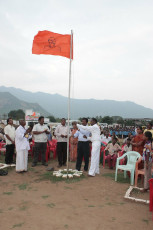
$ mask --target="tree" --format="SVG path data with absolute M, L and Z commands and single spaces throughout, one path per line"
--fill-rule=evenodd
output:
M 52 122 L 56 122 L 56 120 L 54 116 L 52 115 L 50 116 L 48 116 L 48 117 L 51 123 Z
M 106 116 L 102 118 L 102 123 L 112 124 L 113 122 L 113 118 L 108 116 Z
M 117 124 L 119 124 L 123 125 L 124 123 L 124 121 L 122 117 L 121 117 L 117 120 Z
M 130 119 L 128 120 L 124 120 L 124 125 L 127 126 L 135 126 L 135 120 L 134 119 Z
M 24 119 L 25 119 L 25 114 L 23 110 L 19 109 L 20 110 L 13 110 L 8 113 L 8 117 L 10 117 L 15 120 Z
M 97 121 L 101 123 L 102 123 L 102 118 L 103 120 L 102 116 L 96 116 Z

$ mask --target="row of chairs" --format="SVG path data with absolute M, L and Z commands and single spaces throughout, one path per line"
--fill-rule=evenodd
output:
M 46 155 L 46 161 L 47 163 L 50 158 L 51 158 L 50 154 L 52 151 L 53 155 L 53 159 L 57 158 L 56 157 L 57 142 L 56 138 L 55 140 L 54 138 L 53 140 L 48 142 L 47 144 Z M 34 141 L 32 141 L 32 144 L 31 142 L 29 153 L 33 159 L 34 149 Z M 41 156 L 39 156 L 39 160 L 41 160 Z

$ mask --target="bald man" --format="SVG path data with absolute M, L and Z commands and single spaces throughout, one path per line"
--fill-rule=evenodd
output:
M 26 131 L 25 126 L 26 123 L 25 120 L 20 120 L 20 125 L 17 129 L 15 134 L 15 138 L 16 152 L 17 152 L 16 157 L 16 172 L 20 173 L 25 172 L 27 171 L 28 157 L 28 150 L 30 149 L 29 140 L 30 139 L 32 138 L 32 135 L 30 134 L 32 130 L 32 129 L 30 126 Z

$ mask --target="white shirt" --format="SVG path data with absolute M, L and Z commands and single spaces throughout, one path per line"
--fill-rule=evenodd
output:
M 20 125 L 17 129 L 15 133 L 15 141 L 16 149 L 17 151 L 24 150 L 28 150 L 30 149 L 29 140 L 31 138 L 31 134 L 28 138 L 24 137 L 24 133 L 26 132 L 25 128 Z
M 45 142 L 43 143 L 47 142 L 48 138 L 46 133 L 40 133 L 42 134 L 40 134 L 35 135 L 34 133 L 34 141 L 37 142 Z M 44 124 L 42 125 L 41 126 L 39 122 L 38 124 L 34 125 L 32 132 L 33 131 L 41 132 L 47 129 L 48 133 L 49 131 L 48 126 Z
M 67 142 L 67 138 L 63 137 L 62 139 L 61 135 L 65 135 L 64 136 L 68 135 L 68 127 L 65 125 L 64 127 L 61 123 L 60 125 L 58 125 L 55 131 L 55 135 L 57 138 L 57 142 Z
M 100 129 L 98 125 L 96 124 L 95 124 L 92 126 L 85 126 L 77 124 L 77 127 L 80 129 L 89 130 L 87 131 L 91 132 L 92 135 L 91 138 L 89 137 L 86 139 L 93 141 L 91 142 L 96 141 L 101 141 L 100 134 Z
M 130 144 L 129 148 L 127 144 L 125 145 L 123 150 L 126 152 L 132 151 L 132 145 Z
M 6 135 L 8 135 L 14 142 L 15 138 L 15 130 L 14 126 L 13 126 L 9 124 L 4 128 L 4 130 L 6 141 L 6 145 L 9 145 L 13 143 L 8 139 L 7 139 Z
M 78 129 L 74 135 L 75 138 L 78 137 L 78 141 L 86 142 L 90 140 L 86 139 L 90 136 L 90 132 L 86 130 L 80 129 L 79 131 Z M 82 137 L 85 135 L 87 138 Z
M 113 139 L 110 137 L 107 138 L 105 135 L 101 140 L 101 142 L 106 142 L 108 145 L 108 141 L 109 142 Z

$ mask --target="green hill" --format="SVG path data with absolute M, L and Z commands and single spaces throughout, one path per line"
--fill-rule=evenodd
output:
M 133 102 L 129 101 L 102 100 L 88 99 L 71 99 L 71 119 L 77 119 L 80 117 L 87 116 L 92 117 L 101 115 L 102 117 L 107 115 L 110 116 L 120 116 L 124 118 L 153 118 L 153 110 L 137 104 Z M 44 109 L 46 113 L 46 111 L 56 117 L 67 117 L 67 107 L 68 101 L 67 97 L 62 96 L 58 94 L 51 94 L 40 92 L 33 93 L 28 91 L 26 91 L 12 87 L 8 87 L 0 86 L 0 92 L 8 92 L 10 93 L 20 100 L 20 106 L 31 108 L 33 106 L 36 111 L 40 111 Z M 11 109 L 15 109 L 16 103 L 10 105 L 8 100 L 4 108 L 3 106 L 3 110 L 8 111 L 9 107 L 12 106 Z M 2 99 L 5 101 L 5 98 Z
M 22 100 L 20 100 L 11 94 L 12 93 L 6 92 L 0 92 L 0 115 L 5 114 L 6 112 L 6 114 L 12 110 L 16 110 L 21 109 L 25 111 L 27 109 L 33 109 L 35 111 L 40 112 L 40 114 L 46 116 L 50 115 L 49 112 L 45 111 L 46 110 L 42 108 L 39 104 L 35 103 L 29 103 Z

